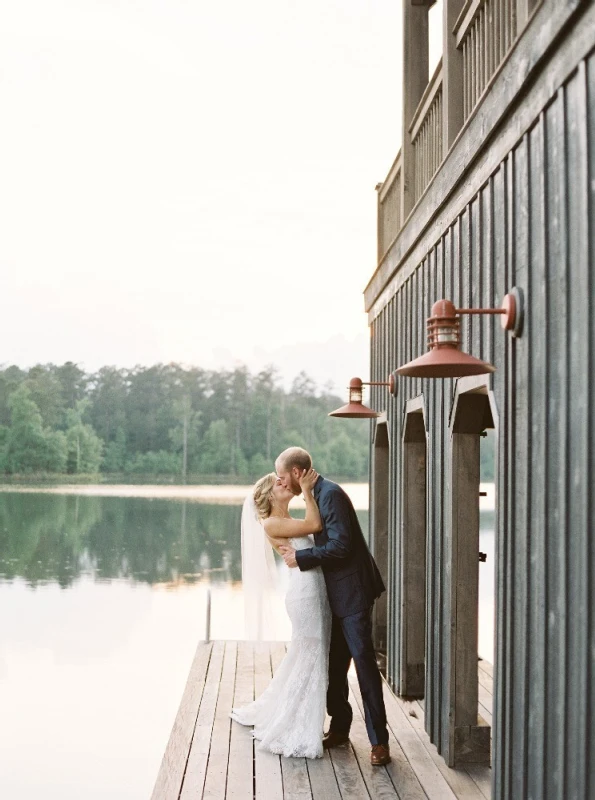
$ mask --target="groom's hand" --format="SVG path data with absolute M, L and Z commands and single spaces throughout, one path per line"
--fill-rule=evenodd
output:
M 287 566 L 291 568 L 296 568 L 298 565 L 295 556 L 295 549 L 290 546 L 286 545 L 280 545 L 279 549 L 282 555 Z

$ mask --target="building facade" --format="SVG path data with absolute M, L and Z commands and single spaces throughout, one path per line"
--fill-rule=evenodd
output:
M 372 334 L 371 381 L 384 381 L 396 368 L 426 352 L 426 320 L 435 301 L 446 297 L 458 308 L 495 308 L 514 286 L 524 296 L 524 323 L 520 337 L 503 330 L 497 317 L 475 316 L 462 318 L 462 350 L 496 366 L 493 374 L 453 379 L 397 377 L 392 395 L 383 386 L 372 386 L 370 405 L 387 411 L 373 423 L 371 473 L 371 544 L 389 585 L 386 607 L 377 612 L 377 640 L 386 643 L 388 679 L 397 694 L 424 698 L 426 732 L 450 766 L 491 760 L 493 798 L 595 798 L 595 234 L 595 1 L 584 0 L 443 0 L 443 59 L 428 81 L 428 0 L 403 0 L 404 104 L 402 148 L 378 192 L 378 264 L 364 295 Z M 495 626 L 494 701 L 492 725 L 477 715 L 477 602 L 480 441 L 487 428 L 496 434 Z

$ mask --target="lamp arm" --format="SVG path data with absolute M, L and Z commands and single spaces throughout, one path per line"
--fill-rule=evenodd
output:
M 458 315 L 464 314 L 477 315 L 488 315 L 507 314 L 509 309 L 500 308 L 480 309 L 473 308 L 469 308 L 461 309 L 457 308 L 454 312 Z

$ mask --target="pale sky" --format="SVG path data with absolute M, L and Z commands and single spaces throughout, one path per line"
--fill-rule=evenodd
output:
M 375 267 L 376 183 L 384 178 L 401 144 L 401 3 L 397 0 L 230 0 L 223 2 L 189 0 L 3 0 L 0 5 L 0 259 L 3 299 L 0 317 L 1 363 L 31 364 L 71 360 L 88 369 L 174 361 L 215 369 L 245 362 L 252 370 L 274 360 L 289 378 L 302 369 L 345 386 L 352 374 L 368 375 L 368 327 L 361 294 Z

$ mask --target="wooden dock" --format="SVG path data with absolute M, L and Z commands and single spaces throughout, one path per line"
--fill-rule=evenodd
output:
M 424 731 L 422 702 L 401 700 L 385 684 L 385 698 L 389 728 L 392 763 L 384 767 L 371 767 L 370 748 L 363 719 L 363 708 L 356 676 L 350 675 L 351 701 L 354 713 L 350 742 L 326 753 L 323 759 L 289 759 L 259 751 L 249 729 L 231 721 L 229 714 L 232 706 L 246 704 L 263 691 L 286 651 L 284 643 L 265 643 L 216 641 L 199 644 L 187 684 L 155 785 L 151 800 L 187 800 L 191 798 L 238 798 L 266 800 L 388 800 L 396 797 L 401 800 L 490 799 L 491 770 L 483 765 L 454 770 L 447 767 Z M 487 662 L 479 661 L 479 714 L 491 724 L 492 694 L 492 668 Z

